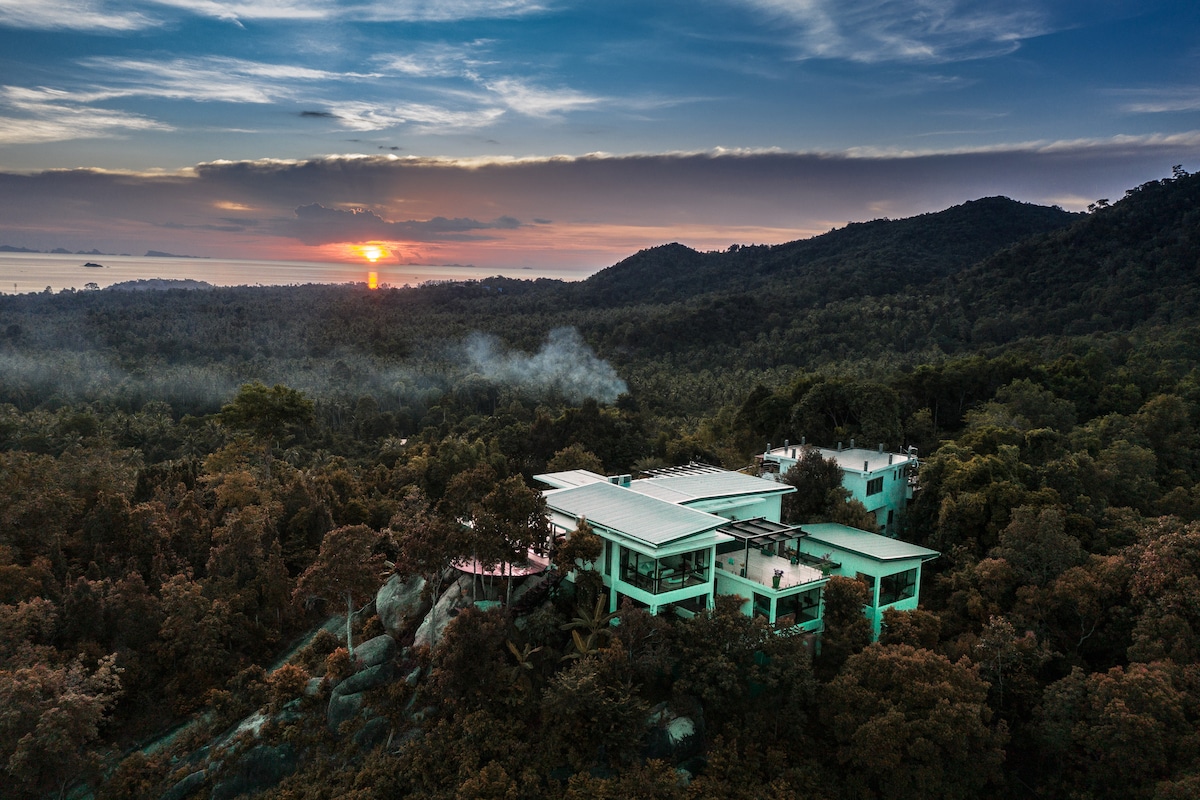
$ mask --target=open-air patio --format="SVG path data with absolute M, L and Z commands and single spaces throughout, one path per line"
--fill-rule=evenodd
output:
M 718 567 L 738 576 L 744 577 L 765 587 L 773 588 L 773 577 L 776 570 L 783 571 L 778 589 L 782 590 L 811 583 L 824 577 L 824 573 L 819 569 L 799 563 L 793 564 L 790 559 L 775 555 L 764 555 L 759 549 L 752 548 L 748 551 L 728 553 L 718 557 Z

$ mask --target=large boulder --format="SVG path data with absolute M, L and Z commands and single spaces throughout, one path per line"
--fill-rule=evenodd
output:
M 450 585 L 422 622 L 415 635 L 414 646 L 424 646 L 432 649 L 440 640 L 445 629 L 453 617 L 456 610 L 471 604 L 470 593 L 472 575 L 464 575 Z
M 384 717 L 373 717 L 365 722 L 363 726 L 354 736 L 354 741 L 363 751 L 368 750 L 385 743 L 391 731 L 391 723 Z
M 677 764 L 697 754 L 703 746 L 704 718 L 698 713 L 694 716 L 682 715 L 670 707 L 665 702 L 652 709 L 647 719 L 650 731 L 643 755 L 647 758 L 659 759 L 673 764 Z
M 161 796 L 160 800 L 182 800 L 194 794 L 204 783 L 206 778 L 206 774 L 205 770 L 200 770 L 189 774 L 179 781 L 169 789 Z
M 327 724 L 331 731 L 337 732 L 341 725 L 352 718 L 362 709 L 364 702 L 364 697 L 362 693 L 341 694 L 336 692 L 331 696 L 327 709 Z
M 344 695 L 355 694 L 372 689 L 390 682 L 393 678 L 395 673 L 395 665 L 389 661 L 360 671 L 343 680 L 333 688 L 332 695 Z
M 375 599 L 376 613 L 385 630 L 394 637 L 401 638 L 406 631 L 429 610 L 430 603 L 423 597 L 426 584 L 424 578 L 413 578 L 405 581 L 398 575 L 392 575 L 389 579 L 379 590 Z
M 389 634 L 381 634 L 357 646 L 354 651 L 354 657 L 360 669 L 372 667 L 392 661 L 395 657 L 397 652 L 397 643 Z
M 285 777 L 295 771 L 299 756 L 291 744 L 285 743 L 275 747 L 260 745 L 252 748 L 243 755 L 213 788 L 211 795 L 212 800 L 228 800 L 243 794 L 261 791 L 275 786 Z

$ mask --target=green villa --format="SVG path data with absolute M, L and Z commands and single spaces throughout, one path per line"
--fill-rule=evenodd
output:
M 875 515 L 879 531 L 891 536 L 896 535 L 900 518 L 915 490 L 918 461 L 914 447 L 900 452 L 886 452 L 882 443 L 875 449 L 856 447 L 852 438 L 847 449 L 839 442 L 836 448 L 818 448 L 804 443 L 773 448 L 768 444 L 766 451 L 758 457 L 763 475 L 781 477 L 801 459 L 805 451 L 815 449 L 824 458 L 836 462 L 842 474 L 842 485 L 849 491 L 851 499 L 860 501 L 868 511 Z
M 890 538 L 836 524 L 788 525 L 780 522 L 782 496 L 796 490 L 787 484 L 699 464 L 654 471 L 635 481 L 628 475 L 607 477 L 583 469 L 536 476 L 548 488 L 544 493 L 554 533 L 567 536 L 585 519 L 605 543 L 597 567 L 609 592 L 609 611 L 615 611 L 626 599 L 654 613 L 672 613 L 686 617 L 712 607 L 716 594 L 742 596 L 744 614 L 763 617 L 777 629 L 791 633 L 819 633 L 823 627 L 822 589 L 832 574 L 862 579 L 871 589 L 871 600 L 864 610 L 878 636 L 882 610 L 916 608 L 922 564 L 937 552 Z

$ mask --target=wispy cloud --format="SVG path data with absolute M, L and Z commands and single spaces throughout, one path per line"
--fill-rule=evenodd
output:
M 509 18 L 541 12 L 547 8 L 547 3 L 528 0 L 367 0 L 346 4 L 333 0 L 148 0 L 159 5 L 173 7 L 195 14 L 236 22 L 243 20 L 305 20 L 338 18 L 359 21 L 418 21 L 447 22 L 459 20 Z
M 436 217 L 426 220 L 388 221 L 369 209 L 347 209 L 329 208 L 316 203 L 295 208 L 295 219 L 280 226 L 283 232 L 307 245 L 313 246 L 336 243 L 371 241 L 393 241 L 426 242 L 451 241 L 458 242 L 481 241 L 492 237 L 473 232 L 487 230 L 512 230 L 520 227 L 521 223 L 513 217 L 501 217 L 491 221 L 483 221 L 467 218 Z
M 335 19 L 368 22 L 450 22 L 477 19 L 501 19 L 525 16 L 545 11 L 549 4 L 532 0 L 361 0 L 348 4 L 330 0 L 0 0 L 0 27 L 51 30 L 77 30 L 107 32 L 133 31 L 164 25 L 168 17 L 199 16 L 241 25 L 243 21 L 318 21 Z
M 157 25 L 159 21 L 152 16 L 128 8 L 128 3 L 108 3 L 99 0 L 0 0 L 0 27 L 51 30 L 86 30 L 116 32 L 139 30 Z
M 507 108 L 528 116 L 545 118 L 555 116 L 562 113 L 597 106 L 605 99 L 567 88 L 551 89 L 540 87 L 519 79 L 506 78 L 482 83 L 485 88 L 495 95 Z
M 425 133 L 442 132 L 458 129 L 477 129 L 491 124 L 504 114 L 504 109 L 494 106 L 460 110 L 426 103 L 384 104 L 365 102 L 344 102 L 332 101 L 327 104 L 328 113 L 335 118 L 346 128 L 357 131 L 375 131 L 404 126 L 412 126 L 419 132 Z
M 82 65 L 98 73 L 97 78 L 108 87 L 105 93 L 109 97 L 133 96 L 200 101 L 219 101 L 260 104 L 296 97 L 296 84 L 343 79 L 365 79 L 373 76 L 356 73 L 333 73 L 317 69 L 285 64 L 275 64 L 223 57 L 204 57 L 163 61 L 109 57 L 95 57 L 81 60 Z
M 456 78 L 467 77 L 487 62 L 481 58 L 481 48 L 488 44 L 482 40 L 463 44 L 454 44 L 443 42 L 425 44 L 408 53 L 378 55 L 373 59 L 383 71 L 419 78 Z
M 1112 93 L 1129 99 L 1121 105 L 1121 110 L 1130 113 L 1162 113 L 1183 112 L 1200 110 L 1200 86 L 1175 87 L 1117 90 Z
M 0 144 L 52 142 L 91 138 L 109 138 L 140 131 L 170 131 L 171 126 L 139 114 L 99 108 L 86 104 L 93 96 L 54 91 L 44 88 L 34 89 L 6 86 L 0 88 Z
M 114 136 L 145 130 L 171 131 L 175 127 L 134 112 L 104 107 L 125 98 L 150 98 L 160 100 L 262 104 L 299 99 L 313 93 L 301 87 L 333 81 L 364 80 L 374 76 L 358 73 L 336 73 L 288 64 L 277 64 L 221 57 L 164 60 L 95 57 L 80 60 L 97 84 L 69 90 L 55 88 L 6 86 L 0 92 L 0 144 L 60 141 Z M 342 121 L 354 129 L 373 130 L 390 124 L 368 123 L 349 112 Z M 328 111 L 307 111 L 309 115 L 340 116 Z
M 540 119 L 553 119 L 568 113 L 613 104 L 615 100 L 564 86 L 547 87 L 530 78 L 494 73 L 499 62 L 489 57 L 487 39 L 462 44 L 434 43 L 420 47 L 409 53 L 378 55 L 371 60 L 381 71 L 429 81 L 423 85 L 424 91 L 437 95 L 459 107 L 455 111 L 432 104 L 410 104 L 392 108 L 375 104 L 338 103 L 336 113 L 360 131 L 416 122 L 425 128 L 483 127 L 509 112 Z M 627 100 L 629 107 L 663 107 L 665 101 Z
M 1047 24 L 1044 14 L 1028 0 L 1014 0 L 1000 5 L 990 0 L 726 0 L 750 8 L 786 31 L 797 58 L 830 58 L 868 63 L 885 62 L 939 63 L 1001 55 L 1017 48 L 1021 40 L 1045 32 Z

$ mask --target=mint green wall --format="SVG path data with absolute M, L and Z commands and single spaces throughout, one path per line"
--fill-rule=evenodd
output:
M 875 586 L 863 611 L 872 625 L 873 638 L 877 640 L 880 634 L 883 611 L 889 608 L 908 610 L 918 608 L 922 562 L 920 558 L 880 561 L 854 552 L 841 549 L 810 538 L 799 539 L 799 548 L 802 552 L 818 557 L 824 557 L 828 552 L 830 559 L 841 563 L 841 567 L 833 573 L 854 579 L 860 573 L 875 577 Z M 879 603 L 880 580 L 885 577 L 915 569 L 917 570 L 917 582 L 913 596 L 881 607 Z

